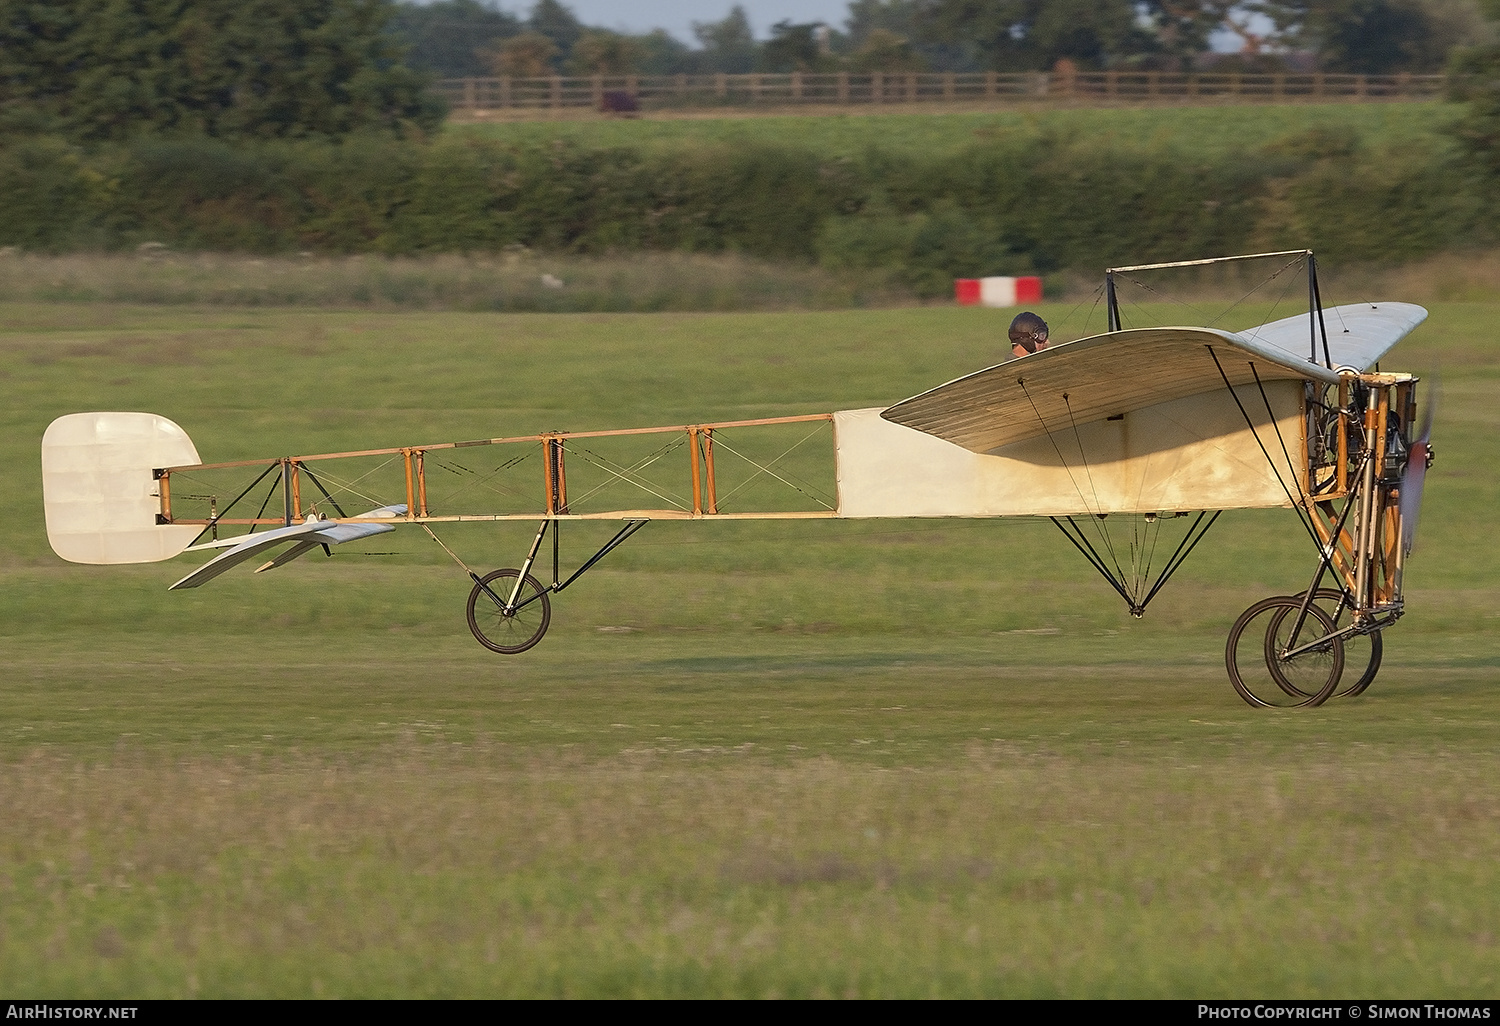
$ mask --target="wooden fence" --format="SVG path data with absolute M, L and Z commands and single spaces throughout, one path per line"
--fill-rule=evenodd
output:
M 456 113 L 605 107 L 607 93 L 612 106 L 619 107 L 624 96 L 642 109 L 691 107 L 818 104 L 840 106 L 931 103 L 1001 103 L 1016 102 L 1149 103 L 1326 101 L 1339 102 L 1436 99 L 1444 94 L 1447 82 L 1443 75 L 1263 74 L 1214 74 L 1110 71 L 1073 73 L 875 73 L 553 77 L 547 78 L 469 78 L 441 80 L 435 87 Z

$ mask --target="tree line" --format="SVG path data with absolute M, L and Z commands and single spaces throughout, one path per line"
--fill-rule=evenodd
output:
M 757 143 L 701 144 L 668 150 L 546 141 L 523 143 L 450 132 L 426 145 L 380 136 L 239 143 L 211 138 L 141 138 L 84 149 L 50 138 L 24 140 L 0 149 L 0 245 L 36 252 L 131 249 L 150 242 L 185 251 L 423 254 L 530 250 L 598 256 L 653 251 L 736 253 L 769 261 L 821 264 L 831 270 L 883 274 L 921 295 L 945 295 L 955 276 L 1033 273 L 1207 253 L 1311 247 L 1334 262 L 1400 262 L 1464 243 L 1495 244 L 1500 202 L 1491 177 L 1451 158 L 1445 147 L 1400 147 L 1326 128 L 1296 133 L 1258 148 L 1214 153 L 1195 147 L 1020 130 L 944 155 L 873 150 L 852 158 L 797 145 Z
M 499 27 L 493 35 L 465 29 L 451 45 L 491 64 L 525 58 L 551 70 L 606 70 L 639 57 L 622 36 L 584 26 L 559 0 L 539 0 L 524 19 L 471 0 L 446 0 L 420 8 L 384 0 L 0 0 L 0 244 L 30 249 L 119 248 L 154 240 L 188 248 L 411 252 L 488 250 L 513 245 L 587 253 L 649 249 L 724 251 L 853 267 L 928 268 L 931 287 L 956 266 L 1051 269 L 1110 254 L 1143 259 L 1163 248 L 1228 251 L 1262 238 L 1318 247 L 1350 259 L 1398 259 L 1463 240 L 1494 241 L 1500 213 L 1500 47 L 1493 41 L 1500 0 L 1484 0 L 1487 19 L 1450 61 L 1467 108 L 1452 145 L 1420 153 L 1369 152 L 1347 141 L 1309 138 L 1284 151 L 1242 154 L 1197 165 L 1187 155 L 1019 136 L 933 163 L 879 155 L 852 164 L 787 147 L 693 148 L 656 155 L 628 148 L 514 144 L 437 131 L 443 112 L 425 88 L 435 73 L 411 18 L 463 11 Z M 1042 66 L 1052 59 L 1086 65 L 1113 0 L 854 0 L 845 31 L 782 24 L 757 41 L 741 8 L 697 28 L 697 49 L 649 33 L 661 47 L 729 71 L 853 60 L 880 39 L 918 61 L 987 61 L 991 67 Z M 1110 29 L 1162 59 L 1197 52 L 1217 16 L 1240 18 L 1252 3 L 1213 9 L 1207 0 L 1139 0 Z M 1310 33 L 1335 0 L 1252 0 L 1261 19 L 1240 28 L 1289 41 Z M 1472 10 L 1465 0 L 1336 0 L 1368 12 Z
M 226 138 L 336 138 L 367 131 L 416 137 L 431 132 L 442 120 L 441 102 L 427 88 L 437 76 L 820 71 L 943 71 L 1118 68 L 1180 70 L 1203 65 L 1214 32 L 1233 31 L 1244 41 L 1240 53 L 1214 57 L 1262 71 L 1300 60 L 1326 71 L 1383 72 L 1436 70 L 1447 62 L 1481 80 L 1496 67 L 1495 0 L 851 0 L 843 27 L 781 21 L 759 40 L 742 6 L 732 6 L 721 20 L 694 24 L 695 47 L 660 30 L 633 36 L 583 24 L 561 0 L 537 0 L 523 18 L 487 0 L 441 0 L 426 5 L 394 0 L 0 0 L 0 136 L 54 134 L 82 143 L 124 139 L 141 133 Z
M 1184 71 L 1214 67 L 1252 71 L 1313 70 L 1370 74 L 1441 71 L 1454 50 L 1494 40 L 1477 0 L 851 0 L 843 25 L 780 21 L 758 40 L 743 6 L 733 5 L 721 20 L 693 23 L 694 47 L 661 30 L 632 35 L 584 25 L 561 0 L 538 0 L 525 15 L 504 11 L 491 0 L 441 0 L 433 4 L 399 3 L 391 30 L 408 45 L 410 62 L 441 77 L 778 72 L 1051 70 L 1061 61 L 1082 70 L 1118 69 Z M 1212 53 L 1215 35 L 1234 44 L 1235 53 Z

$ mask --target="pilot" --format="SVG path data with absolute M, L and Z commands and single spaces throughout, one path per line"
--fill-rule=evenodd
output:
M 1021 357 L 1038 351 L 1047 347 L 1049 330 L 1047 323 L 1034 313 L 1027 311 L 1016 316 L 1009 327 L 1009 338 L 1012 344 L 1013 357 Z

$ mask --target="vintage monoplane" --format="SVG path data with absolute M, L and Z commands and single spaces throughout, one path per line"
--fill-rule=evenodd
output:
M 538 434 L 224 463 L 203 463 L 186 432 L 168 419 L 148 413 L 79 413 L 54 420 L 42 439 L 45 512 L 50 545 L 66 561 L 104 564 L 158 561 L 186 552 L 223 549 L 170 587 L 194 589 L 244 561 L 281 549 L 256 571 L 278 568 L 306 553 L 416 524 L 436 541 L 472 579 L 466 615 L 474 637 L 495 653 L 518 654 L 540 642 L 551 620 L 551 600 L 652 519 L 869 518 L 1041 516 L 1050 519 L 1139 616 L 1224 510 L 1290 506 L 1319 555 L 1308 590 L 1255 603 L 1232 625 L 1226 667 L 1237 693 L 1254 706 L 1311 706 L 1368 688 L 1382 661 L 1382 632 L 1403 614 L 1402 578 L 1430 453 L 1431 409 L 1418 427 L 1416 377 L 1376 371 L 1378 359 L 1426 318 L 1425 309 L 1400 302 L 1324 307 L 1310 250 L 1111 268 L 1103 286 L 1109 329 L 970 374 L 887 407 L 693 425 Z M 1236 332 L 1203 327 L 1123 327 L 1116 285 L 1138 272 L 1270 258 L 1307 272 L 1308 311 Z M 540 523 L 521 565 L 480 574 L 436 536 L 434 525 L 512 520 Z M 559 568 L 559 534 L 564 521 L 623 521 L 618 531 L 565 580 Z M 831 484 L 820 490 L 806 461 L 806 442 L 821 434 L 831 455 Z M 1163 523 L 1185 526 L 1173 552 L 1152 571 Z M 550 584 L 532 575 L 549 530 L 553 548 Z M 768 483 L 790 500 L 769 498 Z

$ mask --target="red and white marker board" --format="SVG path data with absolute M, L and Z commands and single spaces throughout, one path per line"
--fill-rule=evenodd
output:
M 1041 302 L 1042 296 L 1042 278 L 1034 276 L 996 276 L 976 279 L 957 279 L 955 283 L 955 298 L 959 305 L 979 305 L 998 308 L 1011 307 Z

